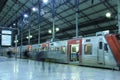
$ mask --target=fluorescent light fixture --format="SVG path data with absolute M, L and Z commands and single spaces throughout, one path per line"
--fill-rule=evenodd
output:
M 32 38 L 32 35 L 30 35 L 29 38 Z
M 15 26 L 17 24 L 14 23 L 13 25 Z
M 28 39 L 28 35 L 26 38 Z
M 38 8 L 34 7 L 32 9 L 33 13 L 34 12 L 38 11 Z
M 56 31 L 59 31 L 61 29 L 57 28 L 56 27 Z
M 15 40 L 14 43 L 18 43 L 18 40 Z
M 27 18 L 29 16 L 26 14 L 24 14 L 24 17 Z
M 111 17 L 111 13 L 109 12 L 107 12 L 106 15 L 107 18 L 110 18 Z
M 52 33 L 52 30 L 48 30 L 48 33 Z
M 27 39 L 32 38 L 32 35 L 26 37 Z
M 43 0 L 44 3 L 47 3 L 49 1 L 47 0 Z

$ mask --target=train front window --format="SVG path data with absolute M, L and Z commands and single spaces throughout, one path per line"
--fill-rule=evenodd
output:
M 120 44 L 120 35 L 117 35 L 116 37 Z

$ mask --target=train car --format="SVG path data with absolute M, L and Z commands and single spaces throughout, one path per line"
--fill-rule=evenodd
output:
M 80 39 L 68 40 L 68 48 L 69 63 L 72 63 L 81 65 L 94 66 L 98 67 L 111 68 L 117 68 L 115 69 L 119 68 L 120 54 L 120 52 L 113 51 L 116 50 L 114 48 L 116 48 L 117 51 L 118 50 L 120 50 L 119 48 L 120 48 L 120 47 L 117 48 L 116 47 L 118 46 L 116 45 L 115 45 L 114 41 L 110 41 L 112 40 L 108 38 L 111 37 L 111 34 L 108 35 L 106 35 L 102 36 L 104 35 L 98 36 L 88 37 Z M 116 37 L 115 36 L 115 40 L 118 42 L 118 41 Z M 120 46 L 119 42 L 118 44 L 117 42 L 117 44 Z M 78 58 L 79 56 L 79 60 Z M 114 47 L 113 46 L 114 44 Z
M 50 61 L 64 63 L 78 65 L 92 66 L 105 68 L 120 69 L 120 35 L 116 34 L 109 34 L 109 31 L 101 31 L 103 32 L 98 32 L 97 31 L 96 36 L 86 37 L 76 38 L 67 40 L 59 41 L 55 41 L 45 42 L 38 45 L 38 44 L 31 45 L 31 49 L 29 54 L 31 59 L 38 60 L 45 59 L 46 61 Z M 29 48 L 27 44 L 26 46 L 22 46 L 22 52 Z M 1 50 L 4 51 L 6 50 Z M 20 49 L 20 46 L 19 47 Z
M 46 44 L 44 42 L 45 49 L 46 59 L 52 60 L 56 62 L 67 63 L 68 63 L 67 50 L 67 41 L 66 40 L 64 41 L 60 41 L 50 42 Z M 42 45 L 43 47 L 43 44 Z
M 45 50 L 45 54 L 47 54 L 46 59 L 54 59 L 55 62 L 58 62 L 71 64 L 82 65 L 91 66 L 107 68 L 119 69 L 120 67 L 120 39 L 119 35 L 113 34 L 109 34 L 109 32 L 108 31 L 104 31 L 102 32 L 98 32 L 97 31 L 96 36 L 88 37 L 79 38 L 67 40 L 65 41 L 59 41 L 47 43 L 49 45 L 46 51 Z

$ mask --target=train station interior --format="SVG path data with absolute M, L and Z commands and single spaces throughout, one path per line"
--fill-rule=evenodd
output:
M 0 0 L 0 80 L 119 80 L 120 78 L 120 0 Z

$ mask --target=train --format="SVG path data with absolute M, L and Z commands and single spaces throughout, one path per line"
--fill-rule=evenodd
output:
M 23 53 L 26 49 L 27 50 L 29 51 L 30 59 L 39 60 L 44 59 L 46 61 L 51 61 L 61 63 L 77 65 L 89 66 L 96 67 L 107 68 L 120 70 L 120 35 L 118 34 L 110 34 L 108 30 L 106 31 L 97 32 L 95 36 L 86 37 L 82 37 L 65 40 L 53 41 L 48 41 L 40 44 L 36 44 L 23 46 L 18 46 L 17 49 L 14 47 L 10 50 L 17 51 L 17 55 L 18 59 L 19 57 L 23 58 L 24 57 Z M 5 55 L 7 53 L 8 49 L 9 48 L 2 48 L 1 47 L 0 54 Z

